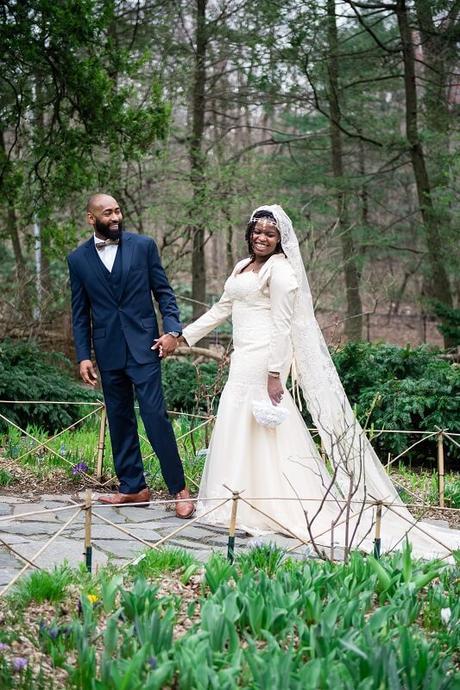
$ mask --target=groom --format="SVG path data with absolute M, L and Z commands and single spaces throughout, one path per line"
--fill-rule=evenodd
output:
M 161 382 L 161 359 L 174 351 L 182 329 L 176 300 L 161 263 L 156 245 L 152 238 L 123 231 L 122 212 L 116 200 L 110 195 L 99 193 L 90 197 L 87 207 L 87 221 L 94 231 L 92 236 L 68 256 L 72 301 L 72 317 L 75 346 L 83 382 L 95 386 L 97 375 L 91 359 L 91 341 L 100 373 L 109 425 L 115 469 L 119 482 L 119 493 L 98 498 L 101 502 L 114 504 L 148 502 L 151 495 L 145 480 L 134 408 L 134 390 L 148 438 L 160 462 L 162 474 L 170 492 L 176 498 L 176 516 L 190 518 L 195 509 L 185 484 L 183 470 L 171 424 L 167 416 Z M 151 294 L 159 304 L 165 334 L 160 337 Z

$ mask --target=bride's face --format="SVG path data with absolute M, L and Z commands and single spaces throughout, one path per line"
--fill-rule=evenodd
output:
M 268 219 L 263 218 L 258 220 L 251 234 L 251 244 L 255 257 L 259 259 L 267 259 L 275 252 L 280 241 L 280 234 L 275 224 Z

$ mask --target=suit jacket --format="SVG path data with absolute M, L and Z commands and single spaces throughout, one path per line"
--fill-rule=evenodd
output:
M 100 371 L 124 368 L 126 360 L 126 344 L 134 358 L 140 364 L 146 364 L 158 358 L 158 352 L 150 350 L 154 339 L 160 336 L 152 299 L 152 293 L 159 305 L 165 332 L 182 330 L 176 299 L 161 263 L 157 247 L 152 238 L 123 231 L 120 247 L 117 253 L 119 264 L 119 279 L 115 284 L 111 279 L 111 274 L 105 267 L 97 253 L 93 236 L 70 254 L 67 258 L 69 268 L 72 298 L 72 317 L 75 346 L 78 361 L 91 358 L 91 339 Z

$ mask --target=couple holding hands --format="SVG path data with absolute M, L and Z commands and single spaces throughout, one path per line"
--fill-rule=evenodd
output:
M 149 441 L 159 459 L 165 483 L 176 501 L 176 516 L 189 519 L 195 512 L 208 522 L 228 526 L 232 502 L 221 505 L 230 494 L 224 486 L 245 493 L 238 509 L 238 527 L 254 534 L 281 532 L 321 545 L 331 544 L 328 533 L 334 525 L 334 541 L 344 544 L 352 533 L 359 547 L 371 551 L 375 510 L 369 504 L 382 499 L 390 508 L 382 535 L 383 548 L 397 548 L 408 537 L 418 555 L 448 555 L 449 545 L 460 546 L 459 532 L 423 524 L 423 531 L 409 527 L 414 522 L 353 414 L 314 314 L 312 296 L 292 222 L 279 205 L 260 206 L 251 215 L 245 234 L 248 256 L 237 263 L 227 280 L 220 300 L 202 316 L 183 330 L 176 301 L 152 238 L 124 231 L 121 208 L 111 195 L 95 194 L 88 201 L 87 218 L 94 234 L 68 257 L 72 297 L 72 315 L 75 346 L 82 379 L 93 386 L 98 379 L 90 356 L 92 342 L 104 394 L 119 492 L 98 500 L 112 504 L 149 502 L 150 493 L 145 480 L 134 408 L 135 393 Z M 231 316 L 234 342 L 228 380 L 222 393 L 197 500 L 191 502 L 172 427 L 166 411 L 161 382 L 161 359 L 173 353 L 181 337 L 190 347 Z M 299 383 L 312 420 L 319 433 L 328 462 L 320 454 L 285 384 L 292 366 L 293 379 Z M 164 334 L 160 336 L 151 295 L 159 305 Z M 350 493 L 361 508 L 345 511 L 346 498 Z

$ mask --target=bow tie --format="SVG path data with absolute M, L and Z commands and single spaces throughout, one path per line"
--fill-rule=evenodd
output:
M 99 252 L 104 250 L 106 246 L 114 245 L 118 245 L 119 243 L 119 239 L 106 239 L 108 240 L 97 242 L 95 244 L 96 248 Z

